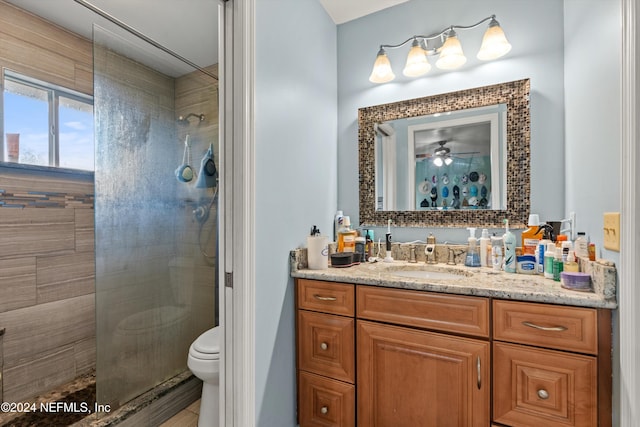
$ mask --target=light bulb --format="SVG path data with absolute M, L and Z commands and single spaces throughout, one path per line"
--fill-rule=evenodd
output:
M 498 22 L 493 17 L 488 28 L 484 34 L 482 44 L 477 56 L 478 59 L 483 60 L 491 60 L 496 59 L 504 55 L 510 51 L 512 47 L 510 43 L 507 40 L 505 35 Z
M 412 46 L 408 54 L 405 67 L 403 71 L 403 75 L 410 77 L 417 77 L 426 74 L 431 68 L 431 66 L 427 60 L 426 51 L 416 39 L 413 40 Z
M 441 167 L 443 165 L 443 161 L 441 157 L 435 157 L 433 161 L 433 164 L 438 167 Z
M 449 166 L 453 161 L 454 160 L 450 157 L 446 157 L 444 160 L 445 165 Z
M 460 43 L 454 30 L 450 30 L 440 53 L 440 57 L 436 62 L 436 66 L 441 69 L 451 70 L 459 67 L 466 63 L 466 57 L 465 57 Z
M 383 48 L 380 48 L 376 59 L 370 76 L 369 81 L 373 83 L 385 83 L 393 80 L 395 76 L 391 68 L 390 62 Z

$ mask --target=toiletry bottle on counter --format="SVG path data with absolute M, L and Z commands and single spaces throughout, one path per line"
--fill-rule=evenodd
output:
M 589 242 L 585 232 L 578 232 L 577 237 L 574 243 L 575 255 L 578 257 L 588 258 L 588 248 Z
M 553 244 L 551 240 L 547 239 L 544 239 L 539 242 L 536 258 L 537 266 L 537 274 L 543 275 L 545 271 L 545 257 L 546 249 L 549 243 Z
M 491 266 L 490 263 L 490 252 L 488 248 L 490 245 L 490 241 L 488 231 L 486 228 L 482 230 L 481 236 L 479 240 L 480 252 L 480 265 L 483 267 L 487 267 Z
M 491 260 L 492 258 L 492 264 L 493 270 L 497 271 L 501 271 L 503 268 L 503 243 L 501 237 L 492 236 L 491 239 L 492 255 Z
M 391 254 L 392 245 L 391 244 L 391 232 L 390 228 L 392 220 L 388 218 L 388 226 L 386 236 L 386 255 L 384 259 L 382 260 L 385 262 L 393 262 L 393 258 Z
M 338 232 L 338 239 L 337 252 L 355 252 L 355 240 L 357 236 L 357 232 L 350 228 L 350 216 L 344 216 L 343 221 L 342 228 Z
M 533 255 L 540 241 L 543 237 L 544 228 L 540 227 L 540 223 L 538 214 L 529 214 L 528 225 L 529 228 L 522 232 L 521 239 L 522 241 L 523 255 Z
M 544 277 L 546 278 L 553 279 L 553 269 L 555 253 L 556 248 L 555 244 L 552 242 L 548 243 L 544 253 Z
M 563 271 L 570 272 L 579 272 L 579 265 L 577 261 L 576 260 L 574 251 L 570 251 L 567 257 L 567 261 L 565 261 L 563 267 Z
M 334 220 L 333 238 L 336 243 L 338 240 L 338 234 L 343 225 L 343 220 L 344 216 L 342 210 L 338 210 L 336 213 Z
M 508 219 L 504 219 L 505 227 L 505 233 L 503 237 L 504 247 L 504 271 L 508 273 L 516 273 L 516 241 L 515 236 L 509 229 Z
M 556 281 L 560 281 L 561 274 L 563 270 L 562 252 L 562 248 L 560 248 L 556 247 L 555 252 L 555 254 L 553 262 L 553 280 Z
M 365 262 L 367 259 L 365 245 L 366 245 L 366 241 L 365 237 L 361 236 L 359 236 L 355 238 L 355 252 L 357 255 L 357 261 L 360 262 Z
M 468 240 L 468 244 L 467 253 L 465 259 L 465 266 L 472 267 L 480 267 L 480 257 L 478 252 L 477 243 L 477 239 L 475 235 L 476 228 L 472 227 L 467 228 L 470 233 Z

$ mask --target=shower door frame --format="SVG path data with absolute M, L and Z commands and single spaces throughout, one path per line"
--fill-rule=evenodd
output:
M 253 203 L 255 167 L 254 156 L 254 30 L 255 0 L 218 0 L 220 5 L 219 21 L 220 82 L 220 129 L 221 181 L 219 230 L 221 246 L 219 250 L 220 273 L 219 280 L 221 284 L 219 294 L 220 318 L 224 339 L 221 345 L 220 398 L 220 425 L 227 427 L 254 426 L 256 422 L 255 411 L 255 264 L 254 241 L 255 207 Z

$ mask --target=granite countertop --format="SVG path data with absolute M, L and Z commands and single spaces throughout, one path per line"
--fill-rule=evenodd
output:
M 365 263 L 345 268 L 330 267 L 323 270 L 311 270 L 306 268 L 306 249 L 298 249 L 291 252 L 291 277 L 301 278 L 425 291 L 500 298 L 506 299 L 599 308 L 615 309 L 617 305 L 616 294 L 616 272 L 614 267 L 605 262 L 581 262 L 584 271 L 591 273 L 593 292 L 574 291 L 563 288 L 560 283 L 539 275 L 512 274 L 483 267 L 473 268 L 462 265 L 451 266 L 441 263 L 437 264 L 411 263 L 404 261 Z M 423 270 L 458 274 L 459 278 L 448 279 L 400 277 L 393 274 L 399 270 Z

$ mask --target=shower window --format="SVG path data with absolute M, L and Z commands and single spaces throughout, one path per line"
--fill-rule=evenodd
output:
M 67 89 L 5 70 L 4 75 L 3 123 L 4 127 L 4 143 L 0 149 L 0 160 L 24 164 L 57 167 L 84 170 L 94 170 L 93 99 L 89 96 Z

